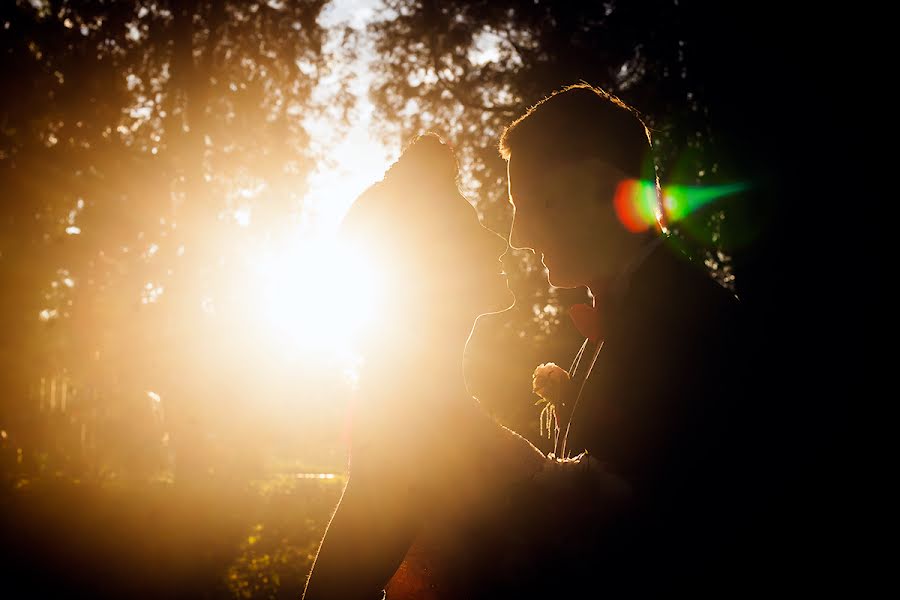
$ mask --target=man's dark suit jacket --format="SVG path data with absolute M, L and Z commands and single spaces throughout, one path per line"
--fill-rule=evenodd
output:
M 586 449 L 607 471 L 625 481 L 632 492 L 622 507 L 609 502 L 604 492 L 590 486 L 551 493 L 526 485 L 512 493 L 501 515 L 478 532 L 484 542 L 472 550 L 474 561 L 497 566 L 477 587 L 480 597 L 590 598 L 630 596 L 635 594 L 689 592 L 731 595 L 774 580 L 779 543 L 768 512 L 773 490 L 777 488 L 778 406 L 765 386 L 766 365 L 760 354 L 760 334 L 735 296 L 668 243 L 657 246 L 627 279 L 627 286 L 604 306 L 605 340 L 576 410 L 567 444 L 573 455 Z M 518 531 L 523 552 L 508 541 L 512 530 Z M 505 540 L 495 545 L 492 526 L 508 528 L 496 537 Z M 541 540 L 537 548 L 526 549 L 533 540 Z
M 575 544 L 573 561 L 609 573 L 609 590 L 696 591 L 703 587 L 725 585 L 720 591 L 740 589 L 739 579 L 762 569 L 767 558 L 749 550 L 761 542 L 757 537 L 771 488 L 763 480 L 773 474 L 770 454 L 777 439 L 767 434 L 769 421 L 778 418 L 778 410 L 760 387 L 765 375 L 757 336 L 745 309 L 732 294 L 709 277 L 702 265 L 692 263 L 674 247 L 665 244 L 656 248 L 626 282 L 621 294 L 611 296 L 603 308 L 604 342 L 572 419 L 567 447 L 574 453 L 585 450 L 631 487 L 632 496 L 622 516 Z

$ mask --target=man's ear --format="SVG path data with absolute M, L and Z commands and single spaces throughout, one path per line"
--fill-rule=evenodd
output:
M 616 167 L 600 158 L 588 158 L 578 162 L 576 171 L 572 173 L 573 179 L 577 179 L 578 183 L 587 192 L 587 196 L 591 198 L 609 200 L 611 203 L 616 190 L 620 182 L 629 179 L 629 176 Z
M 542 189 L 540 195 L 546 199 L 547 204 L 546 208 L 554 208 L 557 201 L 561 198 L 565 198 L 570 204 L 576 198 L 582 197 L 583 192 L 590 188 L 592 176 L 590 167 L 587 160 L 576 160 L 557 163 L 548 168 L 541 181 Z
M 554 208 L 559 199 L 564 199 L 570 208 L 575 208 L 576 203 L 583 203 L 593 198 L 599 188 L 599 179 L 597 175 L 595 161 L 588 159 L 569 161 L 555 165 L 548 171 L 548 176 L 543 179 L 545 187 L 541 195 L 548 200 L 548 208 Z
M 611 181 L 616 182 L 631 178 L 617 167 L 598 157 L 584 159 L 580 164 L 587 172 L 592 174 L 597 179 L 603 181 Z

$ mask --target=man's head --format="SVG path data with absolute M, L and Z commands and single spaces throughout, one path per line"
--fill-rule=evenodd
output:
M 509 197 L 515 211 L 510 243 L 514 248 L 526 248 L 542 255 L 552 284 L 558 287 L 578 287 L 611 276 L 638 241 L 619 223 L 613 202 L 619 184 L 627 180 L 648 179 L 656 181 L 651 155 L 649 131 L 635 111 L 613 96 L 584 83 L 565 88 L 544 99 L 507 127 L 500 140 L 500 153 L 508 162 Z

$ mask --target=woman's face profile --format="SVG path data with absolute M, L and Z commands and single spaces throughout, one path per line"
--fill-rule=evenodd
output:
M 500 258 L 505 253 L 507 246 L 506 240 L 482 224 L 475 209 L 463 196 L 459 195 L 454 201 L 465 204 L 466 218 L 455 244 L 458 250 L 457 254 L 461 280 L 459 294 L 471 294 L 471 298 L 477 301 L 477 306 L 473 307 L 476 312 L 495 312 L 509 308 L 513 302 L 513 297 L 508 287 L 506 278 Z

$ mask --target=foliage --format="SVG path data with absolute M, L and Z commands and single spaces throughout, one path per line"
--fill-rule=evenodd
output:
M 247 323 L 241 292 L 249 276 L 245 256 L 249 247 L 286 236 L 286 225 L 299 221 L 307 179 L 322 149 L 307 134 L 310 121 L 327 111 L 337 127 L 352 102 L 343 85 L 331 85 L 328 95 L 316 94 L 322 79 L 335 76 L 325 42 L 327 33 L 318 22 L 326 0 L 291 0 L 247 3 L 224 0 L 86 2 L 19 0 L 0 7 L 0 52 L 6 65 L 0 78 L 4 93 L 0 99 L 0 186 L 4 191 L 0 239 L 0 276 L 4 291 L 0 304 L 0 326 L 8 333 L 0 352 L 0 369 L 11 375 L 4 391 L 4 411 L 20 431 L 34 418 L 40 378 L 64 379 L 84 411 L 127 412 L 132 420 L 149 418 L 148 391 L 161 398 L 180 458 L 201 452 L 193 447 L 209 435 L 229 436 L 222 424 L 204 420 L 215 402 L 225 416 L 251 397 L 239 379 L 250 356 L 261 345 L 248 322 L 245 331 L 225 330 L 227 319 Z

